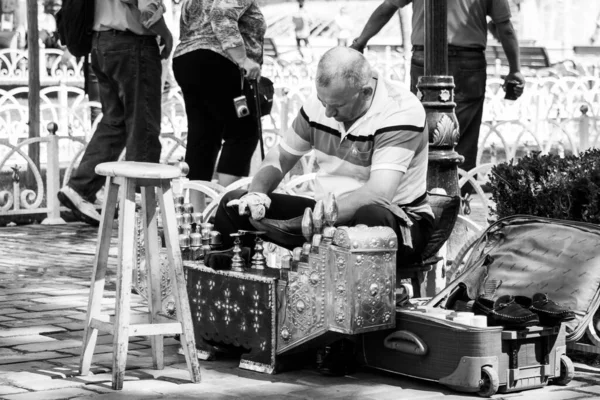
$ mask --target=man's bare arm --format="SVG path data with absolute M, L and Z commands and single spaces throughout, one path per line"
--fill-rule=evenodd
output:
M 525 81 L 524 77 L 520 71 L 521 66 L 520 61 L 519 46 L 516 32 L 510 20 L 507 21 L 496 23 L 496 27 L 498 38 L 501 43 L 509 64 L 509 73 L 505 79 L 505 81 L 516 81 L 520 83 L 520 88 L 516 88 L 515 91 L 518 97 L 522 94 Z
M 338 207 L 338 224 L 342 225 L 348 222 L 360 207 L 367 205 L 389 205 L 392 201 L 404 173 L 400 171 L 390 170 L 376 170 L 371 172 L 369 180 L 360 188 L 347 194 L 341 196 L 337 199 Z
M 358 38 L 357 37 L 350 47 L 362 52 L 370 39 L 378 33 L 387 23 L 398 9 L 399 8 L 394 5 L 385 1 L 377 7 L 370 17 Z
M 263 161 L 259 170 L 254 177 L 249 188 L 249 192 L 257 192 L 269 194 L 275 190 L 284 177 L 299 160 L 301 156 L 295 155 L 290 153 L 279 146 L 274 146 L 268 153 Z

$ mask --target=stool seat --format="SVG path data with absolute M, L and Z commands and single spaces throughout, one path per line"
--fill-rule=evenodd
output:
M 155 179 L 172 179 L 180 177 L 182 175 L 180 169 L 176 167 L 162 164 L 145 162 L 119 161 L 121 162 L 109 162 L 98 164 L 95 169 L 95 171 L 98 175 L 116 177 L 132 178 Z

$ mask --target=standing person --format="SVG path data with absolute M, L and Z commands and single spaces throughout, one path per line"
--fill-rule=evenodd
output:
M 485 50 L 487 43 L 487 15 L 491 18 L 497 29 L 498 38 L 502 45 L 509 63 L 509 73 L 505 79 L 505 83 L 516 82 L 515 96 L 519 97 L 523 91 L 525 80 L 520 70 L 519 48 L 516 33 L 510 19 L 511 15 L 508 0 L 448 0 L 447 26 L 448 30 L 448 74 L 454 77 L 456 110 L 460 131 L 460 138 L 455 150 L 466 158 L 461 168 L 468 171 L 476 167 L 479 135 L 485 97 L 486 79 L 486 67 Z M 413 53 L 411 63 L 411 91 L 416 94 L 418 78 L 424 75 L 424 0 L 413 0 L 412 37 Z M 350 46 L 362 52 L 368 41 L 385 25 L 398 9 L 408 4 L 412 0 L 385 0 L 372 14 L 359 37 Z M 473 190 L 468 184 L 463 190 L 463 195 Z
M 38 25 L 39 33 L 38 35 L 40 43 L 40 48 L 58 48 L 57 41 L 57 27 L 56 20 L 53 14 L 49 13 L 43 1 L 38 0 Z
M 188 179 L 212 181 L 217 157 L 221 153 L 216 170 L 219 183 L 226 186 L 243 177 L 249 175 L 251 160 L 259 139 L 257 132 L 257 118 L 249 81 L 260 79 L 266 22 L 256 0 L 194 0 L 182 2 L 180 41 L 174 53 L 173 66 L 175 77 L 182 91 L 186 109 L 188 128 L 185 162 L 189 165 Z M 239 108 L 234 104 L 234 99 L 244 95 L 250 112 L 238 113 Z
M 337 34 L 338 46 L 347 46 L 349 41 L 352 36 L 351 29 L 352 31 L 353 22 L 349 15 L 346 7 L 342 6 L 334 20 L 334 23 L 337 27 Z
M 100 217 L 93 204 L 96 194 L 105 182 L 105 177 L 95 174 L 95 167 L 100 163 L 117 160 L 125 147 L 127 160 L 142 162 L 159 162 L 161 147 L 159 139 L 161 115 L 161 58 L 168 58 L 173 46 L 172 36 L 162 16 L 164 9 L 160 0 L 150 0 L 135 2 L 136 6 L 121 0 L 96 0 L 91 57 L 92 68 L 98 80 L 100 101 L 102 105 L 103 116 L 87 147 L 79 165 L 67 185 L 59 191 L 58 198 L 62 204 L 72 210 L 76 218 L 93 225 L 99 225 Z M 161 52 L 157 40 L 158 34 L 164 47 Z
M 298 0 L 298 10 L 293 14 L 292 19 L 293 23 L 298 51 L 303 59 L 305 55 L 302 50 L 302 44 L 307 48 L 309 44 L 309 38 L 310 34 L 308 13 L 304 7 L 305 0 Z

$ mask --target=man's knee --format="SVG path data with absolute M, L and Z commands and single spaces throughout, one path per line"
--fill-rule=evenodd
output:
M 232 200 L 238 199 L 242 197 L 243 195 L 247 193 L 247 191 L 242 189 L 238 189 L 236 190 L 230 191 L 224 194 L 222 198 L 220 203 L 226 203 Z
M 366 205 L 359 208 L 355 213 L 351 221 L 351 225 L 356 225 L 363 224 L 369 226 L 391 226 L 395 221 L 390 211 L 386 208 L 382 206 L 378 205 Z
M 245 194 L 248 192 L 245 190 L 240 189 L 236 190 L 230 191 L 224 194 L 219 203 L 219 208 L 222 208 L 227 207 L 227 203 L 233 200 L 239 199 L 240 198 Z

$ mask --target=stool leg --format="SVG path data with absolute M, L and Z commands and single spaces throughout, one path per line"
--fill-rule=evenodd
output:
M 85 376 L 89 374 L 92 359 L 97 338 L 98 330 L 91 327 L 90 325 L 92 318 L 97 317 L 101 311 L 101 302 L 105 285 L 105 277 L 112 234 L 112 229 L 117 199 L 118 187 L 109 176 L 106 181 L 107 192 L 103 206 L 102 215 L 98 233 L 98 239 L 95 258 L 93 266 L 92 277 L 89 296 L 81 357 L 80 360 L 80 374 Z
M 181 252 L 179 247 L 178 234 L 176 227 L 175 212 L 171 182 L 168 180 L 163 180 L 158 190 L 159 201 L 162 215 L 166 246 L 168 251 L 169 263 L 171 267 L 171 280 L 173 284 L 172 290 L 176 301 L 177 313 L 178 318 L 182 326 L 182 333 L 180 337 L 183 350 L 192 382 L 197 383 L 201 380 L 199 364 L 197 357 L 194 336 L 193 326 L 185 282 Z
M 135 233 L 135 184 L 133 179 L 123 179 L 123 184 L 120 202 L 119 229 L 118 264 L 116 282 L 116 296 L 115 319 L 113 339 L 112 389 L 117 390 L 122 390 L 125 373 L 129 338 L 128 331 L 130 320 L 130 304 L 133 263 L 135 262 L 133 253 Z
M 144 239 L 146 261 L 147 289 L 148 303 L 150 318 L 149 323 L 157 323 L 158 315 L 162 308 L 161 279 L 161 275 L 159 254 L 157 242 L 158 237 L 156 204 L 155 187 L 142 187 L 143 223 Z M 153 365 L 155 369 L 164 369 L 164 346 L 163 335 L 152 335 L 150 338 L 152 350 Z

